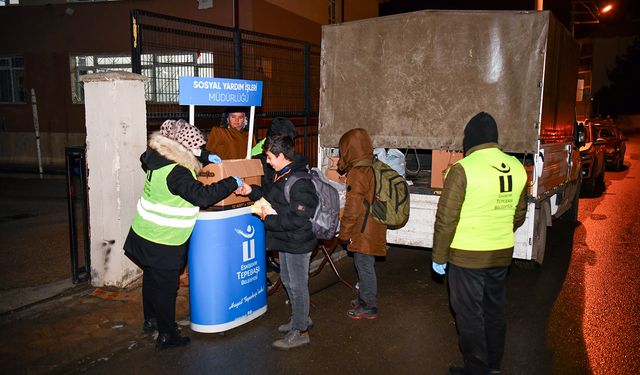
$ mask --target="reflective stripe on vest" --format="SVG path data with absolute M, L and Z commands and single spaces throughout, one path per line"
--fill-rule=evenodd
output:
M 155 170 L 148 171 L 143 192 L 137 204 L 137 212 L 132 224 L 133 230 L 140 236 L 152 242 L 168 245 L 180 245 L 186 242 L 191 234 L 200 209 L 178 196 L 171 193 L 167 185 L 167 176 L 177 164 L 171 164 Z M 196 173 L 191 171 L 194 178 Z
M 464 168 L 467 183 L 464 201 L 461 208 L 460 217 L 453 240 L 450 246 L 456 249 L 472 251 L 498 250 L 513 247 L 515 242 L 513 228 L 513 219 L 520 196 L 527 180 L 525 169 L 517 159 L 504 153 L 497 148 L 489 148 L 476 151 L 457 162 Z

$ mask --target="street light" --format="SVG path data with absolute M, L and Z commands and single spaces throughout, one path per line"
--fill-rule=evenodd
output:
M 601 9 L 600 13 L 602 14 L 607 13 L 613 9 L 613 6 L 611 4 L 607 4 L 606 6 Z
M 600 22 L 599 16 L 608 13 L 613 9 L 613 5 L 610 3 L 602 7 L 598 6 L 599 1 L 586 1 L 583 0 L 579 1 L 571 1 L 571 32 L 572 36 L 575 36 L 575 25 L 586 24 L 596 24 Z

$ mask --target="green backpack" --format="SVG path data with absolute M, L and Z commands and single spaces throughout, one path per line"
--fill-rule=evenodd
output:
M 373 161 L 368 160 L 360 161 L 353 166 L 368 166 L 372 168 L 374 172 L 374 195 L 369 209 L 375 220 L 386 225 L 391 229 L 398 229 L 404 226 L 407 222 L 409 218 L 410 206 L 410 196 L 408 184 L 404 178 L 395 170 L 386 164 L 374 157 Z

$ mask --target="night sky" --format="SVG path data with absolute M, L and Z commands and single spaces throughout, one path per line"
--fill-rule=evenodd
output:
M 402 0 L 388 0 L 380 5 L 380 12 L 381 16 L 428 9 L 493 10 L 535 10 L 536 0 Z M 600 23 L 596 25 L 576 25 L 576 37 L 618 34 L 636 34 L 640 33 L 639 27 L 640 23 L 640 0 L 613 0 L 598 2 L 602 4 L 610 3 L 614 6 L 614 10 L 610 15 L 600 17 Z M 558 19 L 569 29 L 571 20 L 571 0 L 545 0 L 544 5 L 544 10 L 551 10 Z M 634 26 L 628 24 L 635 20 Z

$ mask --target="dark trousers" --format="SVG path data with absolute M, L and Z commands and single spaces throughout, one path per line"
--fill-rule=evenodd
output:
M 464 369 L 467 374 L 487 374 L 491 370 L 499 370 L 504 352 L 506 329 L 505 309 L 506 299 L 505 280 L 508 268 L 504 267 L 484 269 L 468 269 L 449 264 L 449 282 L 451 306 L 454 310 L 459 338 L 459 343 L 464 359 Z
M 368 307 L 377 307 L 377 281 L 375 269 L 375 256 L 354 252 L 354 263 L 357 271 L 359 288 L 358 293 L 359 299 Z
M 175 328 L 175 313 L 177 292 L 179 285 L 180 270 L 167 270 L 150 267 L 143 268 L 143 280 L 142 291 L 144 315 L 145 320 L 156 318 L 158 325 L 158 330 L 160 334 L 169 334 L 174 332 Z
M 279 252 L 281 272 L 280 270 L 280 276 L 288 294 L 291 305 L 292 316 L 291 318 L 292 328 L 302 332 L 308 330 L 309 308 L 310 300 L 308 283 L 310 260 L 311 253 L 297 254 L 291 253 Z

